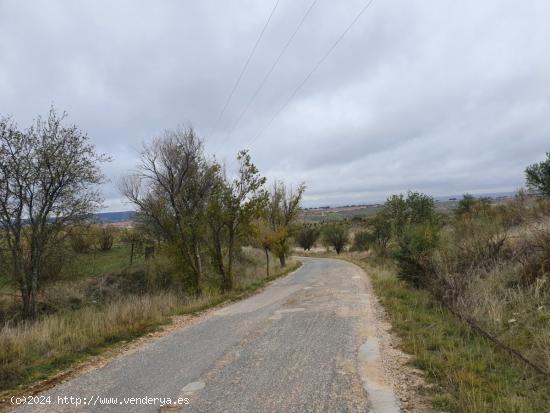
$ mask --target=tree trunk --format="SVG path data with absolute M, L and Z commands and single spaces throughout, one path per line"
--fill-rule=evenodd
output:
M 30 303 L 30 296 L 29 287 L 22 263 L 21 258 L 23 254 L 20 247 L 20 241 L 18 237 L 15 242 L 15 245 L 12 250 L 13 270 L 13 278 L 19 283 L 19 287 L 21 295 L 22 311 L 24 318 L 30 318 L 31 314 Z
M 222 251 L 217 251 L 216 254 L 216 258 L 218 269 L 219 272 L 222 278 L 222 288 L 226 289 L 225 288 L 226 282 L 227 284 L 226 278 L 227 278 L 226 274 L 225 267 L 223 260 L 223 256 L 221 252 Z
M 32 271 L 31 276 L 31 287 L 29 292 L 30 298 L 30 319 L 36 320 L 38 314 L 37 305 L 38 283 L 38 275 L 39 273 L 38 262 L 37 265 Z
M 270 276 L 269 271 L 269 250 L 266 248 L 264 248 L 266 260 L 266 277 L 268 278 Z
M 228 291 L 232 290 L 234 286 L 233 284 L 232 269 L 234 250 L 234 245 L 235 239 L 234 232 L 232 228 L 229 229 L 228 258 L 228 262 L 226 274 L 227 282 L 226 287 Z
M 28 319 L 31 318 L 31 311 L 30 298 L 29 289 L 25 280 L 21 280 L 20 283 L 21 299 L 22 297 L 23 314 L 24 318 Z
M 31 240 L 30 267 L 26 270 L 27 277 L 26 281 L 28 292 L 28 312 L 26 316 L 29 319 L 34 320 L 38 317 L 37 305 L 38 283 L 40 270 L 41 258 L 39 250 L 40 241 L 36 238 Z
M 279 258 L 281 267 L 285 267 L 286 265 L 286 258 L 285 254 L 281 254 L 280 256 L 279 254 Z
M 227 278 L 225 266 L 223 258 L 222 248 L 221 241 L 218 229 L 213 229 L 212 234 L 214 245 L 214 252 L 216 264 L 218 268 L 219 273 L 222 278 L 222 288 L 225 290 L 227 282 L 226 278 Z
M 189 264 L 191 268 L 192 272 L 190 280 L 190 287 L 193 291 L 196 296 L 198 296 L 201 294 L 200 285 L 200 267 L 197 255 L 197 246 L 187 244 L 183 244 L 180 248 L 181 254 L 186 260 Z
M 200 285 L 200 281 L 202 277 L 202 264 L 200 252 L 199 247 L 199 243 L 195 241 L 194 244 L 194 249 L 195 271 L 195 279 L 194 281 L 196 294 L 199 295 L 202 293 Z

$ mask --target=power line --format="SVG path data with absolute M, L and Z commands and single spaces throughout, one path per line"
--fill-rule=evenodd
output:
M 227 136 L 229 139 L 229 137 L 237 127 L 240 122 L 244 116 L 248 111 L 252 105 L 256 98 L 263 88 L 272 73 L 287 50 L 291 43 L 313 8 L 318 0 L 314 0 L 306 11 L 299 23 L 283 47 L 281 51 L 266 74 L 253 94 L 243 110 L 240 114 L 236 121 L 234 125 L 229 132 Z
M 252 145 L 255 141 L 261 137 L 279 115 L 288 105 L 313 74 L 322 64 L 341 41 L 366 10 L 370 7 L 374 0 L 369 0 L 363 7 L 356 16 L 336 40 L 307 75 L 297 86 L 289 97 L 261 131 L 251 140 L 250 140 L 246 146 Z
M 280 0 L 276 0 L 276 1 L 267 20 L 262 29 L 259 36 L 256 41 L 236 81 L 233 87 L 217 120 L 216 125 L 218 125 L 222 118 L 235 92 L 238 87 L 243 76 L 263 36 L 273 16 L 278 5 Z

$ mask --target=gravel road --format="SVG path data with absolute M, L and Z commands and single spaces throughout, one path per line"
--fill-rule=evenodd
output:
M 16 411 L 55 411 L 148 412 L 171 411 L 194 412 L 399 412 L 399 402 L 383 376 L 373 320 L 369 313 L 372 297 L 366 286 L 366 276 L 361 269 L 345 261 L 300 257 L 304 264 L 299 270 L 270 284 L 259 294 L 216 310 L 195 324 L 175 331 L 150 343 L 139 350 L 120 355 L 102 367 L 82 374 L 43 393 L 44 400 L 50 395 L 50 405 L 22 407 Z M 159 405 L 169 398 L 174 402 L 181 397 L 181 405 Z

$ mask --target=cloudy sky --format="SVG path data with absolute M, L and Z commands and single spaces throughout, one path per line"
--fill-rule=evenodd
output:
M 291 184 L 308 183 L 306 206 L 376 201 L 392 193 L 415 189 L 435 195 L 513 191 L 522 185 L 525 165 L 543 159 L 550 146 L 550 2 L 544 0 L 511 1 L 507 0 L 374 0 L 328 57 L 297 91 L 298 87 L 366 4 L 366 0 L 280 0 L 243 76 L 220 119 L 226 101 L 277 0 L 246 0 L 114 1 L 0 0 L 0 115 L 12 115 L 22 127 L 39 114 L 45 114 L 52 103 L 89 134 L 101 152 L 112 154 L 113 162 L 103 168 L 110 181 L 104 188 L 107 210 L 126 210 L 114 183 L 135 166 L 141 144 L 167 128 L 191 124 L 205 140 L 207 152 L 230 166 L 237 150 L 248 147 L 261 170 L 269 179 L 283 179 Z

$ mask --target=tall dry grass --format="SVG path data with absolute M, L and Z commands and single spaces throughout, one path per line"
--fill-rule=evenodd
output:
M 425 371 L 425 378 L 434 385 L 426 391 L 431 397 L 436 411 L 468 413 L 532 413 L 547 412 L 550 405 L 549 385 L 550 379 L 534 372 L 530 367 L 497 348 L 481 336 L 472 331 L 465 323 L 437 303 L 427 291 L 412 287 L 396 277 L 396 270 L 392 265 L 384 264 L 373 266 L 362 260 L 353 261 L 366 269 L 372 281 L 374 289 L 391 318 L 393 331 L 400 336 L 400 347 L 414 357 L 411 363 Z M 486 307 L 501 312 L 490 288 L 478 292 L 479 301 L 472 305 L 478 310 Z M 515 302 L 520 297 L 511 297 Z M 546 352 L 550 348 L 547 341 Z
M 444 230 L 441 243 L 432 256 L 435 277 L 432 284 L 433 289 L 460 313 L 473 320 L 488 332 L 510 347 L 518 351 L 546 371 L 550 372 L 550 216 L 546 215 L 549 202 L 540 200 L 528 202 L 522 198 L 484 211 L 477 211 L 470 215 L 460 217 Z
M 165 293 L 156 295 L 131 296 L 119 301 L 110 303 L 101 308 L 88 307 L 78 310 L 48 316 L 35 323 L 23 324 L 14 326 L 6 325 L 0 331 L 0 389 L 43 378 L 54 370 L 62 367 L 84 355 L 95 353 L 103 347 L 116 341 L 130 338 L 143 333 L 167 321 L 167 316 L 186 303 L 172 294 Z

